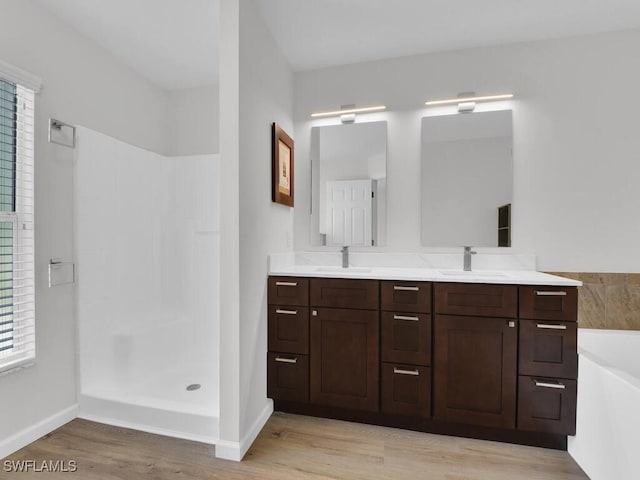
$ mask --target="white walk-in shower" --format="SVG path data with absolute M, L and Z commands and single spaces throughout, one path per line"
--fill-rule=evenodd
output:
M 219 240 L 218 155 L 167 157 L 138 148 L 85 128 L 78 127 L 75 155 L 75 209 L 80 416 L 103 422 L 212 443 L 217 439 L 219 408 L 219 297 Z

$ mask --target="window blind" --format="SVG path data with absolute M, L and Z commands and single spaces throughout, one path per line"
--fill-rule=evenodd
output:
M 34 131 L 34 102 L 35 92 L 31 89 L 3 78 L 0 73 L 0 373 L 32 363 L 35 358 L 35 306 L 34 283 L 33 187 Z

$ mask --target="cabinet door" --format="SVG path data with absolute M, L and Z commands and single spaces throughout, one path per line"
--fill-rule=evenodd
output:
M 381 354 L 383 362 L 393 362 L 427 366 L 431 365 L 431 315 L 425 314 L 416 314 L 397 312 L 381 312 Z
M 519 358 L 519 374 L 523 375 L 566 378 L 577 378 L 578 368 L 577 343 L 577 322 L 538 321 L 534 320 L 520 320 Z
M 520 318 L 549 320 L 572 321 L 576 321 L 578 304 L 577 293 L 577 287 L 526 286 L 521 286 L 519 294 L 519 314 Z
M 267 396 L 276 400 L 286 400 L 302 402 L 308 402 L 309 394 L 309 370 L 308 355 L 284 354 L 268 352 L 267 365 Z
M 305 278 L 293 277 L 269 277 L 268 282 L 268 304 L 281 305 L 306 306 L 309 302 L 309 280 Z
M 435 313 L 443 314 L 496 317 L 505 318 L 516 318 L 518 314 L 518 287 L 513 285 L 480 284 L 460 283 L 436 283 L 434 290 Z
M 549 433 L 575 435 L 576 425 L 576 412 L 577 384 L 576 380 L 520 376 L 519 381 L 518 406 L 518 429 Z
M 321 307 L 345 308 L 354 309 L 378 309 L 379 299 L 379 282 L 375 280 L 347 279 L 335 279 L 313 278 L 310 283 L 310 306 Z
M 310 380 L 310 397 L 312 403 L 335 407 L 372 411 L 379 411 L 379 325 L 378 312 L 371 310 L 354 310 L 323 308 L 311 310 L 311 329 L 310 352 L 311 357 Z
M 434 416 L 437 420 L 493 427 L 514 428 L 516 417 L 516 392 L 517 336 L 516 321 L 510 319 L 437 315 L 434 322 L 435 348 L 434 365 Z
M 309 333 L 308 308 L 304 307 L 295 307 L 270 305 L 268 312 L 268 351 L 308 354 Z
M 381 367 L 382 388 L 381 399 L 381 410 L 385 413 L 404 415 L 425 418 L 431 417 L 431 371 L 429 367 L 383 363 Z
M 380 282 L 381 296 L 381 309 L 385 311 L 410 312 L 431 313 L 431 283 L 425 282 L 387 281 Z

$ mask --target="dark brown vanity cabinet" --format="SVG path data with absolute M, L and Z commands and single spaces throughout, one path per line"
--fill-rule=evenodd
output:
M 518 403 L 518 429 L 532 431 L 561 434 L 575 434 L 575 420 L 578 364 L 577 349 L 577 289 L 573 287 L 558 287 L 529 286 L 520 288 L 520 315 L 519 354 Z
M 432 342 L 431 327 L 432 322 L 431 309 L 431 282 L 411 282 L 381 281 L 381 290 L 381 410 L 387 413 L 427 418 L 431 416 L 431 346 Z
M 309 311 L 308 307 L 309 289 L 309 281 L 305 278 L 283 277 L 270 277 L 268 281 L 268 336 L 267 377 L 267 395 L 274 399 L 303 402 L 309 402 Z
M 490 427 L 514 428 L 516 421 L 516 386 L 517 364 L 517 286 L 439 283 L 435 287 L 434 352 L 434 416 L 437 420 Z
M 267 392 L 279 410 L 428 431 L 566 449 L 566 435 L 575 433 L 577 369 L 577 289 L 573 287 L 550 287 L 446 282 L 442 283 L 357 279 L 269 277 Z

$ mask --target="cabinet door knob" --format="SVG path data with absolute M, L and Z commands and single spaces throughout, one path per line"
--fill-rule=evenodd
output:
M 515 328 L 515 321 L 508 321 L 508 327 L 511 328 Z
M 562 330 L 566 330 L 568 326 L 564 325 L 542 324 L 537 324 L 537 328 L 542 329 Z

